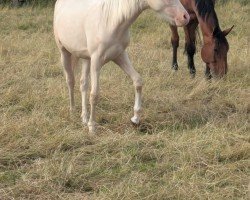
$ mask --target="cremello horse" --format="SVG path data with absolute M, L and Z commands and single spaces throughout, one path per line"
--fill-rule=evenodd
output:
M 130 76 L 133 81 L 135 88 L 135 93 L 134 116 L 130 119 L 133 123 L 138 124 L 140 119 L 142 84 L 142 79 L 132 66 L 125 50 L 129 43 L 129 27 L 144 10 L 150 8 L 161 14 L 173 25 L 182 26 L 187 24 L 190 18 L 189 15 L 182 5 L 179 0 L 57 0 L 55 7 L 54 18 L 54 31 L 56 42 L 60 50 L 62 63 L 64 68 L 68 85 L 70 98 L 70 109 L 74 110 L 74 87 L 75 83 L 74 74 L 74 67 L 79 59 L 83 59 L 81 82 L 82 104 L 82 122 L 88 125 L 90 132 L 94 132 L 96 126 L 95 122 L 96 108 L 99 90 L 99 77 L 102 66 L 109 61 L 114 61 L 126 73 Z M 91 81 L 90 104 L 90 115 L 88 119 L 87 101 L 88 77 L 90 73 Z

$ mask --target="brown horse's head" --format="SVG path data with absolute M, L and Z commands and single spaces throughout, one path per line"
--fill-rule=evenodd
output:
M 234 26 L 226 30 L 222 31 L 221 31 L 219 27 L 215 28 L 212 35 L 211 34 L 212 40 L 211 39 L 210 42 L 204 44 L 201 51 L 201 55 L 204 62 L 206 63 L 210 70 L 212 77 L 216 77 L 220 78 L 224 76 L 227 72 L 228 68 L 227 61 L 227 54 L 229 50 L 229 45 L 227 41 L 226 36 L 230 33 Z

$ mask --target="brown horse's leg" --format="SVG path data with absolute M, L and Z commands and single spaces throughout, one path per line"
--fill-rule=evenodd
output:
M 179 46 L 179 37 L 177 27 L 175 26 L 170 25 L 170 26 L 172 33 L 171 42 L 173 50 L 173 56 L 172 65 L 172 69 L 177 70 L 178 70 L 177 54 L 177 50 Z
M 195 19 L 188 24 L 188 25 L 184 27 L 185 34 L 185 38 L 186 42 L 185 47 L 187 49 L 185 49 L 188 56 L 188 67 L 190 71 L 191 76 L 194 77 L 196 73 L 196 71 L 194 63 L 194 55 L 196 52 L 196 29 L 198 25 L 198 23 Z

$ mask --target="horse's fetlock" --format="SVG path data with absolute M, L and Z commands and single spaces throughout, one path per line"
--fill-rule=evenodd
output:
M 142 112 L 142 108 L 134 107 L 134 111 L 136 114 L 140 114 Z
M 138 89 L 142 88 L 143 84 L 143 81 L 141 77 L 140 76 L 136 78 L 134 82 L 134 84 L 137 90 L 138 87 Z
M 142 86 L 137 86 L 135 87 L 136 91 L 140 93 L 142 90 Z
M 96 123 L 94 122 L 88 122 L 89 133 L 95 133 L 96 131 Z

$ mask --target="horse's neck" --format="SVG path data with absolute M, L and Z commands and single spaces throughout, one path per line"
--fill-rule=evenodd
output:
M 138 3 L 137 8 L 140 8 L 138 9 L 132 9 L 133 12 L 131 14 L 128 18 L 123 18 L 123 19 L 119 24 L 118 23 L 116 28 L 120 29 L 122 27 L 124 29 L 128 29 L 133 22 L 137 19 L 142 12 L 148 8 L 148 4 L 144 3 L 147 1 L 143 0 L 142 0 L 138 1 Z
M 116 0 L 113 2 L 114 0 L 104 0 L 104 3 L 102 7 L 103 11 L 103 19 L 106 27 L 109 27 L 110 30 L 114 31 L 118 30 L 122 31 L 129 28 L 129 27 L 137 18 L 144 10 L 148 8 L 148 5 L 145 0 Z
M 219 27 L 219 24 L 216 12 L 213 10 L 206 19 L 204 19 L 200 16 L 198 16 L 197 10 L 196 12 L 197 18 L 199 22 L 203 37 L 204 43 L 207 43 L 212 42 L 213 38 L 213 32 L 215 28 L 215 27 Z
M 117 25 L 120 26 L 121 26 L 125 28 L 126 29 L 130 27 L 132 23 L 136 20 L 143 11 L 144 10 L 140 10 L 136 12 L 131 15 L 128 19 L 124 20 L 119 24 Z

